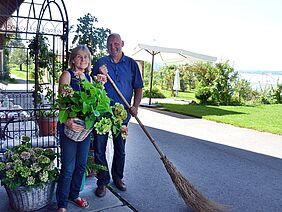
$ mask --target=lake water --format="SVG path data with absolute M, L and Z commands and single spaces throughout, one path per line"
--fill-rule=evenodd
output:
M 239 74 L 240 78 L 248 80 L 251 84 L 252 88 L 255 90 L 261 91 L 262 89 L 263 91 L 266 89 L 271 88 L 271 86 L 276 86 L 278 81 L 281 85 L 282 81 L 282 74 L 274 74 L 265 72 L 261 73 L 253 73 L 247 72 L 249 73 L 239 72 Z

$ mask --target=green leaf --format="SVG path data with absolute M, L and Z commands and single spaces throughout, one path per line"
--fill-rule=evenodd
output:
M 94 120 L 88 117 L 85 119 L 85 123 L 86 129 L 89 129 L 94 126 Z
M 60 123 L 65 123 L 68 117 L 68 113 L 65 111 L 61 110 L 59 113 L 59 119 Z

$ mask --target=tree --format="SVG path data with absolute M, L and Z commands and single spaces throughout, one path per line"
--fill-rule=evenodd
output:
M 151 64 L 148 62 L 144 61 L 144 77 L 143 75 L 144 86 L 150 87 L 149 86 L 150 82 L 151 68 Z M 154 74 L 155 76 L 155 72 L 154 70 Z
M 170 66 L 165 66 L 160 69 L 159 71 L 160 79 L 158 80 L 161 84 L 162 85 L 162 89 L 170 90 L 173 94 L 173 85 L 174 77 L 177 66 L 175 65 L 168 65 Z
M 187 90 L 187 87 L 190 90 L 195 88 L 196 76 L 196 75 L 192 67 L 193 67 L 193 64 L 187 64 L 180 66 L 180 83 L 181 91 L 183 91 Z
M 217 104 L 224 105 L 229 105 L 231 102 L 231 98 L 234 93 L 235 84 L 238 79 L 238 72 L 234 71 L 234 67 L 233 69 L 227 62 L 224 63 L 217 63 L 216 62 L 214 71 L 215 77 L 213 83 L 212 102 Z
M 93 16 L 89 13 L 78 19 L 79 23 L 75 31 L 76 34 L 73 39 L 72 44 L 82 44 L 86 45 L 89 49 L 93 57 L 92 60 L 93 65 L 97 59 L 105 55 L 106 53 L 106 40 L 108 36 L 111 32 L 111 30 L 107 28 L 106 29 L 102 28 L 95 27 L 93 24 L 98 23 L 98 19 L 94 16 Z
M 11 53 L 11 57 L 10 62 L 14 64 L 19 65 L 20 69 L 21 72 L 22 70 L 22 65 L 26 63 L 27 61 L 27 57 L 28 57 L 25 50 L 22 48 L 15 48 L 17 49 L 13 49 Z
M 234 91 L 234 96 L 233 96 L 235 101 L 238 101 L 238 103 L 242 103 L 243 101 L 247 101 L 251 100 L 253 92 L 251 86 L 250 82 L 248 80 L 244 79 L 239 79 L 236 83 Z
M 213 65 L 209 63 L 200 63 L 196 64 L 193 68 L 197 74 L 197 80 L 195 94 L 196 98 L 200 99 L 204 103 L 208 102 L 217 105 L 230 105 L 232 98 L 231 98 L 234 94 L 234 90 L 236 83 L 238 80 L 238 73 L 229 65 L 228 61 L 223 63 L 217 63 Z
M 56 57 L 54 53 L 50 50 L 49 49 L 50 46 L 49 41 L 47 37 L 42 35 L 43 34 L 39 34 L 36 38 L 36 36 L 31 40 L 29 45 L 28 46 L 30 50 L 29 54 L 35 64 L 35 58 L 37 50 L 38 50 L 38 83 L 40 84 L 44 83 L 44 77 L 48 75 L 52 75 L 53 59 L 54 61 Z M 55 79 L 59 78 L 57 77 L 59 76 L 55 75 Z
M 212 94 L 213 80 L 214 82 L 215 77 L 213 73 L 214 73 L 214 68 L 211 63 L 198 62 L 200 63 L 196 63 L 191 66 L 191 71 L 195 73 L 197 77 L 196 78 L 195 97 L 200 100 L 200 102 L 205 104 L 209 102 L 208 101 Z

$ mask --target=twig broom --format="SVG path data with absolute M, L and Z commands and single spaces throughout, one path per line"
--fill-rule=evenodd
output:
M 190 207 L 193 211 L 198 212 L 215 212 L 224 211 L 224 207 L 216 203 L 212 202 L 206 198 L 184 177 L 168 159 L 158 146 L 156 142 L 150 134 L 137 116 L 134 117 L 155 148 L 159 154 L 162 161 L 176 188 L 178 192 L 181 196 L 188 207 Z M 118 94 L 122 99 L 129 109 L 130 108 L 129 104 L 114 82 L 107 73 L 107 77 L 110 82 Z

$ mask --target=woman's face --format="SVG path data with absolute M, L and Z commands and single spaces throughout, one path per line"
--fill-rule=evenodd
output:
M 73 60 L 73 63 L 76 70 L 83 71 L 88 67 L 90 60 L 90 59 L 87 53 L 81 50 L 79 50 L 77 54 Z

